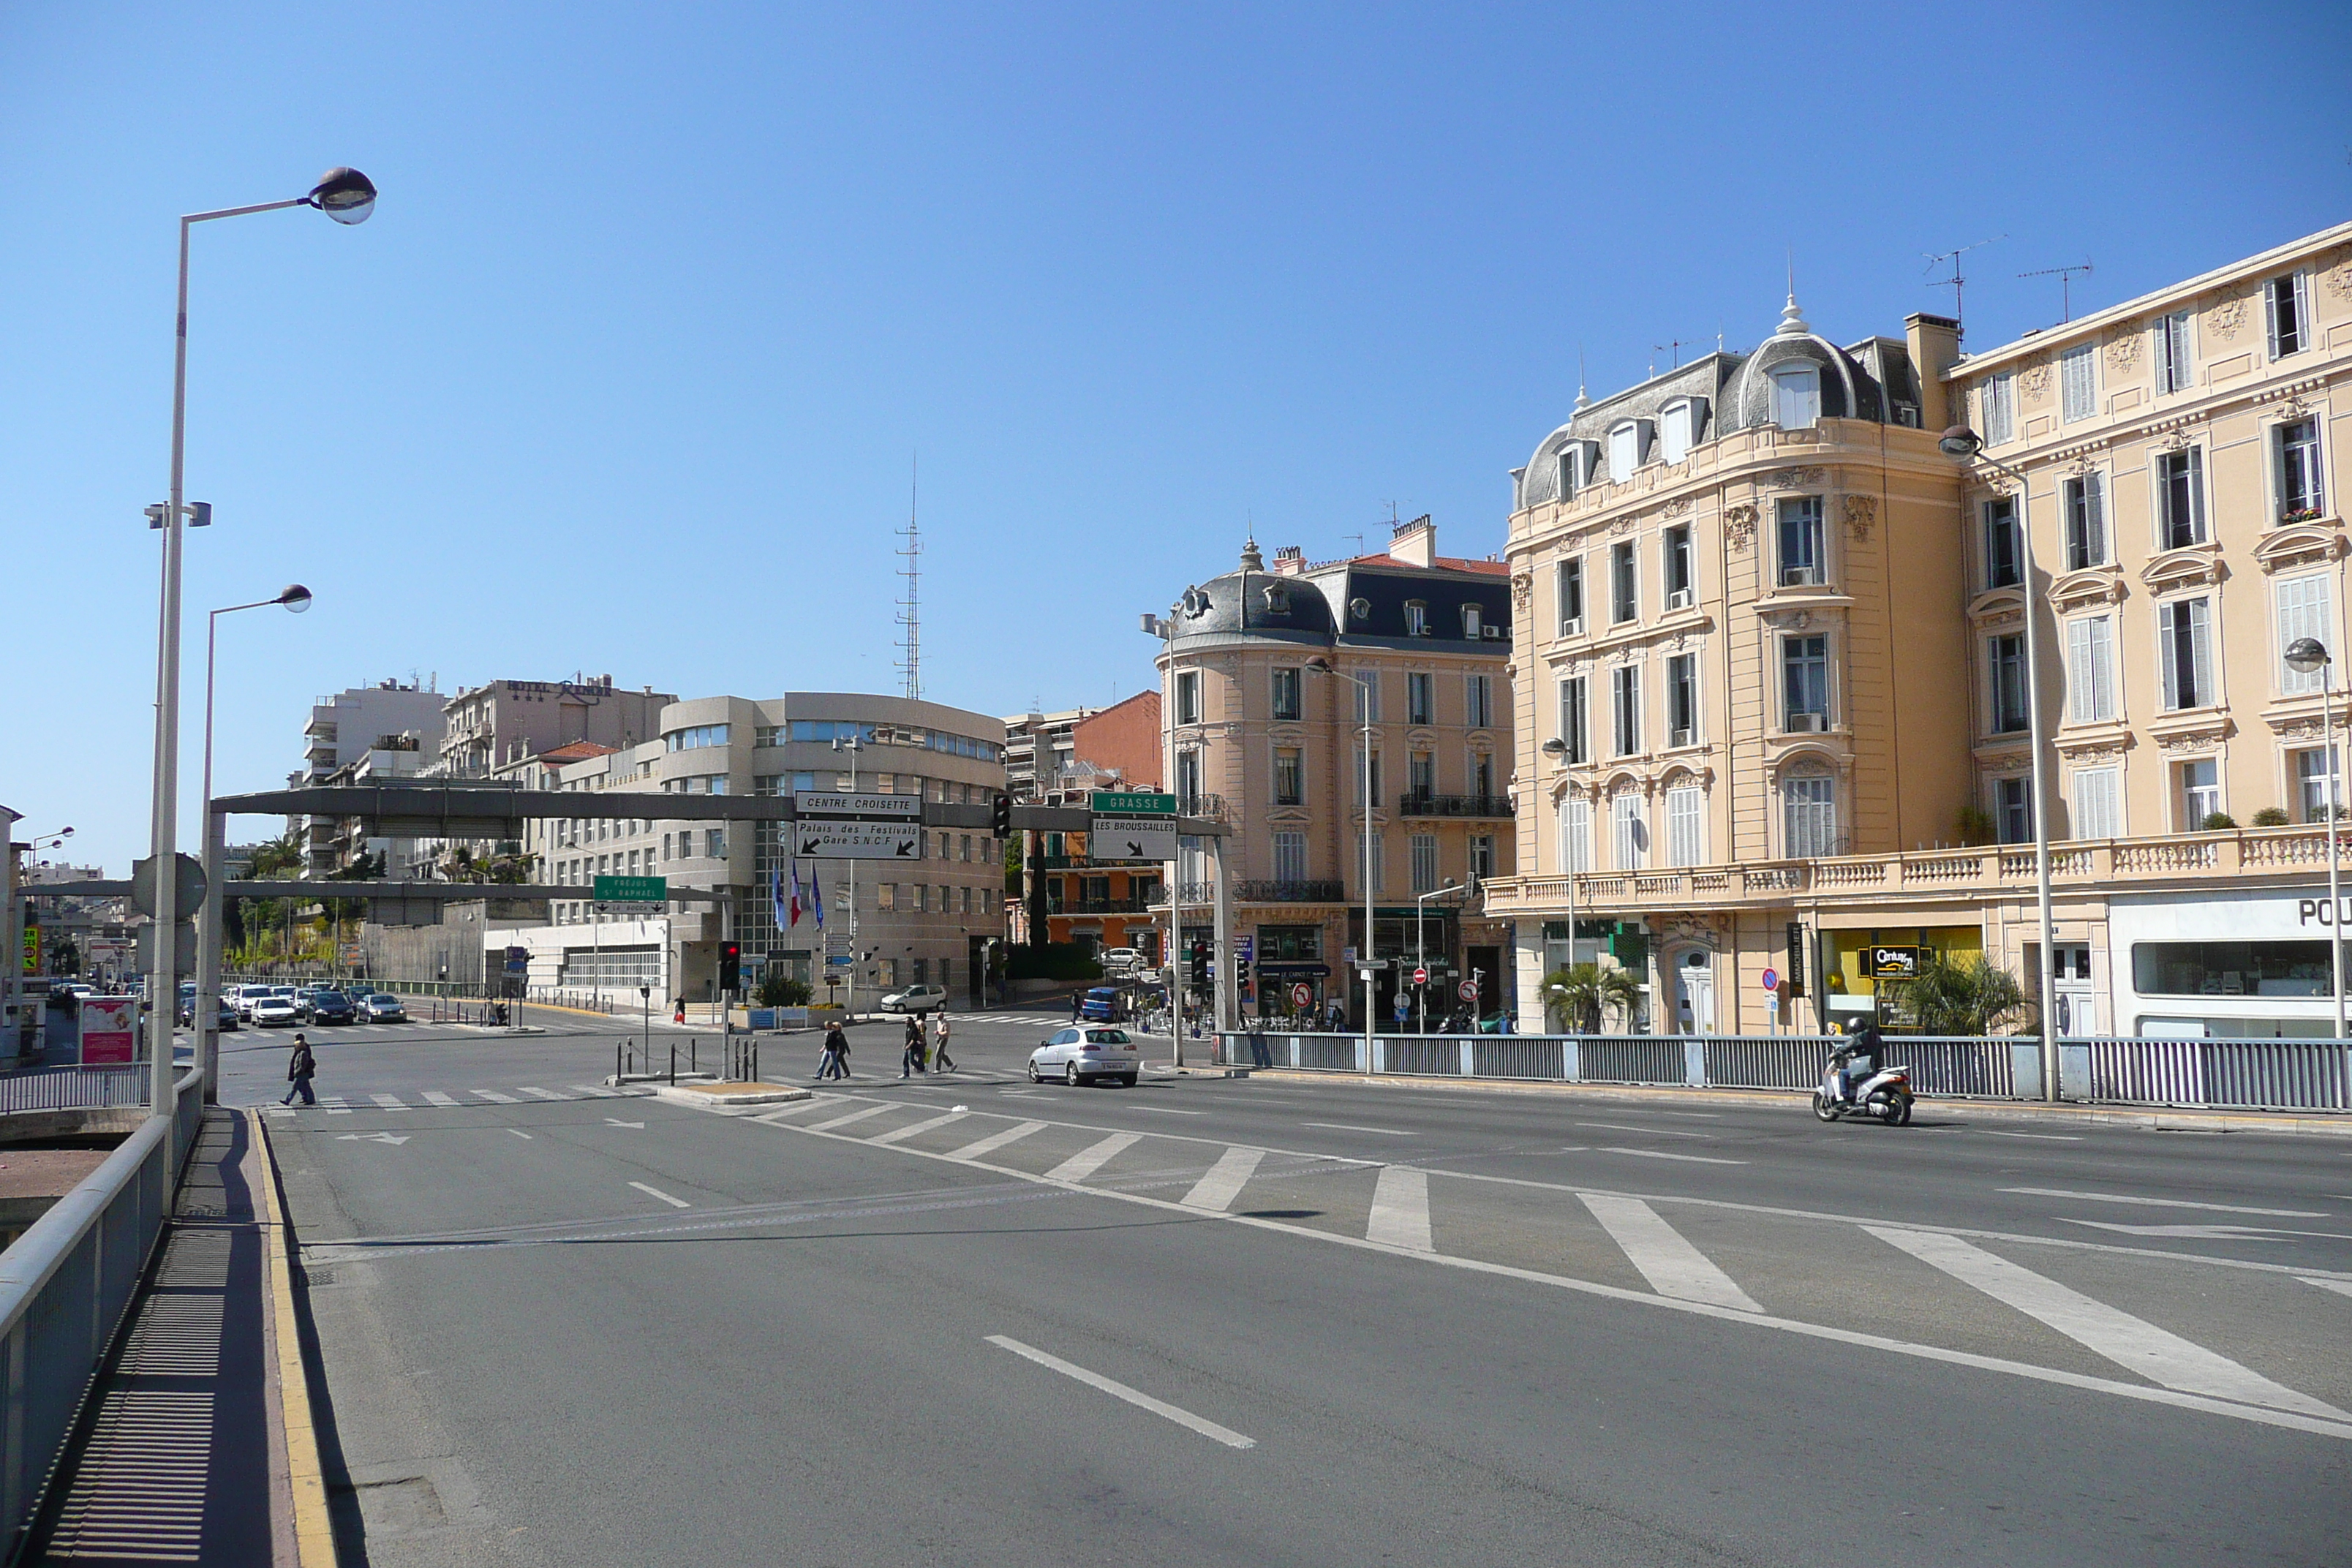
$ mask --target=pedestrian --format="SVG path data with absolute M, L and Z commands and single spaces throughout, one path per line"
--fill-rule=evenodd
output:
M 936 1043 L 933 1066 L 936 1071 L 951 1070 L 954 1066 L 948 1050 L 950 1030 L 950 1018 L 943 1005 L 936 1014 L 935 1024 Z
M 686 1004 L 682 994 L 674 1000 L 674 1023 L 683 1025 L 686 1021 Z
M 913 1073 L 926 1071 L 924 1030 L 920 1016 L 908 1016 L 906 1027 L 905 1047 L 902 1057 L 901 1079 L 908 1078 Z
M 845 1079 L 848 1075 L 846 1058 L 849 1053 L 849 1046 L 839 1021 L 835 1020 L 828 1025 L 823 1046 L 818 1080 L 823 1081 L 830 1078 Z
M 1071 994 L 1071 1022 L 1076 1023 L 1081 1021 L 1084 1003 L 1084 993 L 1083 990 Z
M 293 1037 L 293 1048 L 288 1072 L 290 1087 L 280 1105 L 290 1104 L 298 1092 L 306 1105 L 316 1106 L 317 1102 L 312 1084 L 316 1069 L 314 1054 L 304 1035 L 299 1032 Z

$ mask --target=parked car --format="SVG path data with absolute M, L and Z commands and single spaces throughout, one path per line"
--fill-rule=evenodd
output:
M 1100 962 L 1107 974 L 1120 975 L 1131 973 L 1148 966 L 1148 961 L 1141 951 L 1129 947 L 1106 949 L 1100 955 Z
M 271 994 L 271 987 L 258 984 L 245 984 L 234 988 L 228 994 L 234 1002 L 240 1019 L 251 1022 L 254 1003 L 261 997 Z
M 1119 1022 L 1123 1013 L 1119 988 L 1113 986 L 1102 986 L 1090 989 L 1082 1000 L 1080 1016 L 1082 1020 L 1098 1022 Z
M 296 1025 L 300 1022 L 299 1012 L 292 997 L 271 994 L 256 998 L 250 1011 L 251 1021 L 258 1027 Z
M 919 984 L 884 995 L 880 1004 L 881 1011 L 911 1014 L 919 1014 L 945 1007 L 948 998 L 946 990 L 940 985 Z
M 1074 1026 L 1057 1030 L 1033 1052 L 1027 1071 L 1033 1083 L 1057 1078 L 1073 1087 L 1102 1078 L 1111 1078 L 1128 1087 L 1135 1086 L 1140 1071 L 1140 1049 L 1124 1030 L 1099 1026 Z
M 407 1016 L 398 997 L 386 993 L 374 993 L 367 995 L 358 1005 L 362 1020 L 371 1023 L 383 1023 L 404 1022 Z
M 339 990 L 320 990 L 310 998 L 310 1020 L 316 1025 L 347 1025 L 358 1022 L 358 1008 L 350 995 Z

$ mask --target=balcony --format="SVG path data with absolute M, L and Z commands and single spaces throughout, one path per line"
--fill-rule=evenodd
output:
M 1240 879 L 1235 882 L 1234 893 L 1236 901 L 1253 903 L 1338 903 L 1347 901 L 1344 881 L 1335 879 Z M 1213 889 L 1202 889 L 1203 892 L 1213 896 Z
M 1399 797 L 1399 814 L 1405 817 L 1431 817 L 1509 819 L 1515 815 L 1513 797 L 1507 795 L 1439 795 L 1412 792 Z
M 1082 915 L 1118 915 L 1149 914 L 1158 901 L 1156 897 L 1094 900 L 1055 900 L 1049 897 L 1046 902 L 1046 913 L 1050 916 Z

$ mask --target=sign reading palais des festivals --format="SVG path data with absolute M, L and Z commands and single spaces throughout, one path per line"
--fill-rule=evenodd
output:
M 790 826 L 792 854 L 803 858 L 915 860 L 921 858 L 920 799 L 913 795 L 798 791 L 794 795 L 796 821 Z

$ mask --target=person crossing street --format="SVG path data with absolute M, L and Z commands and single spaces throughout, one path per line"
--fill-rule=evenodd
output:
M 928 1071 L 925 1058 L 925 1040 L 923 1024 L 919 1015 L 908 1016 L 906 1027 L 905 1048 L 902 1057 L 901 1079 L 908 1079 L 913 1073 Z
M 298 1093 L 306 1105 L 316 1106 L 318 1102 L 312 1086 L 316 1069 L 314 1054 L 304 1035 L 299 1032 L 293 1037 L 293 1048 L 288 1072 L 290 1087 L 280 1105 L 290 1104 Z
M 820 1082 L 832 1078 L 845 1079 L 848 1075 L 846 1061 L 849 1051 L 848 1042 L 838 1020 L 829 1024 L 824 1037 L 817 1078 Z
M 937 1012 L 934 1022 L 935 1046 L 933 1056 L 933 1069 L 941 1072 L 953 1069 L 954 1064 L 949 1055 L 949 1045 L 950 1031 L 950 1018 L 943 1005 Z

